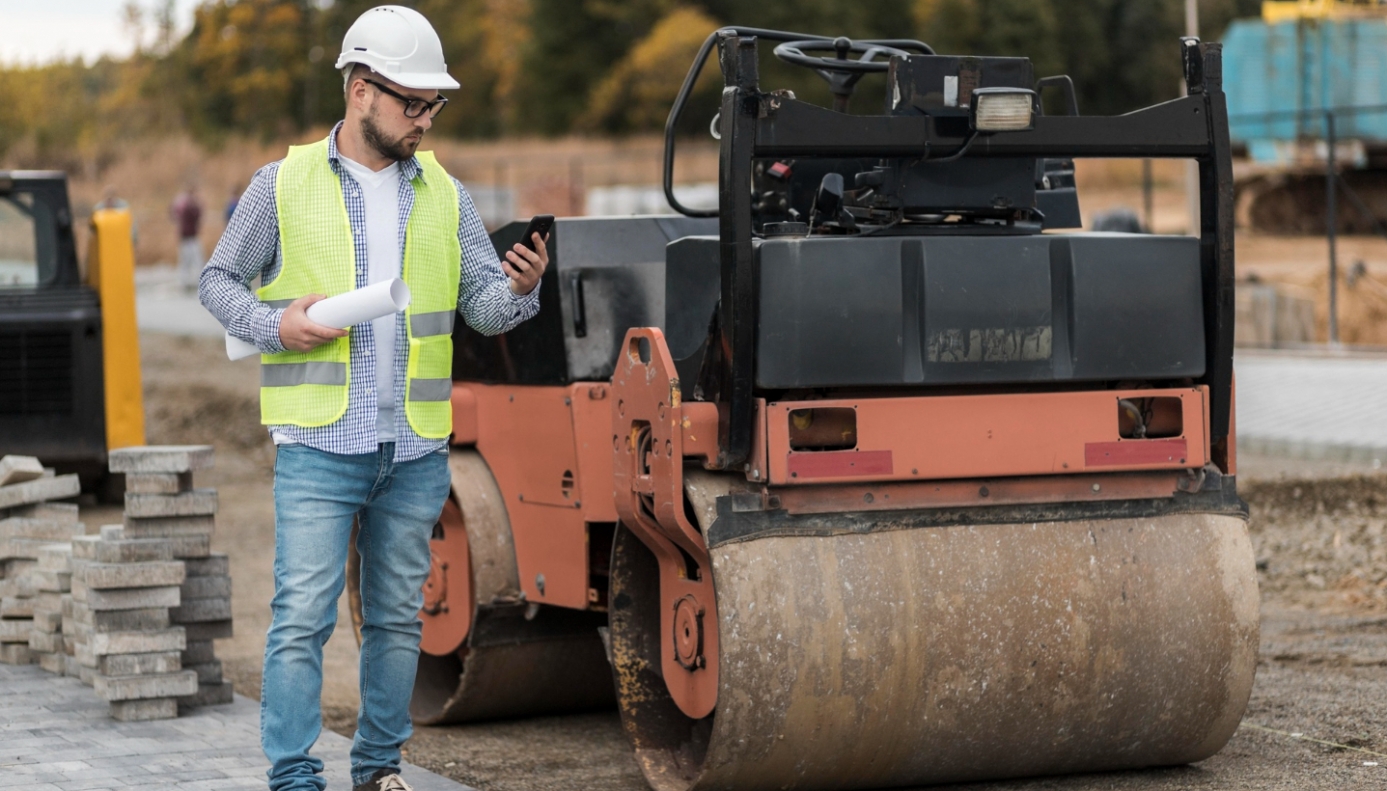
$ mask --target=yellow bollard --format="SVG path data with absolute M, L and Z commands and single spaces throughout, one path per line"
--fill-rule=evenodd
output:
M 95 212 L 92 218 L 93 237 L 90 248 L 89 283 L 99 294 L 103 326 L 103 356 L 106 438 L 107 451 L 145 444 L 145 435 L 139 343 L 136 316 L 134 276 L 134 253 L 131 238 L 131 218 L 127 209 L 103 209 Z

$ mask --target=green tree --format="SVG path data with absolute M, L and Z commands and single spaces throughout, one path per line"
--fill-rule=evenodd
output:
M 673 4 L 672 0 L 631 0 L 625 3 L 614 0 L 531 0 L 527 23 L 530 38 L 524 45 L 516 91 L 517 131 L 547 134 L 562 134 L 570 131 L 588 106 L 591 92 L 606 74 Z
M 191 129 L 205 138 L 214 138 L 230 130 L 242 130 L 268 137 L 286 133 L 303 125 L 303 81 L 308 53 L 305 3 L 293 0 L 214 0 L 196 9 L 194 27 L 168 65 L 186 73 L 184 96 Z
M 692 7 L 681 7 L 673 10 L 662 20 L 614 66 L 592 92 L 590 104 L 577 123 L 579 129 L 620 133 L 662 127 L 684 79 L 687 70 L 707 36 L 719 27 L 717 22 L 700 10 Z M 695 101 L 704 115 L 715 107 L 719 94 L 714 68 L 705 70 L 696 86 Z

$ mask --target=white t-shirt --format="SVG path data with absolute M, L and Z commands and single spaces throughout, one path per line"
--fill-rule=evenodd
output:
M 368 262 L 368 285 L 400 277 L 402 264 L 399 231 L 399 193 L 401 173 L 399 163 L 393 163 L 379 171 L 373 171 L 361 164 L 339 154 L 341 163 L 360 187 L 365 209 L 366 246 Z M 377 420 L 378 442 L 395 441 L 394 361 L 397 341 L 397 313 L 372 320 L 376 354 L 376 377 L 379 410 Z

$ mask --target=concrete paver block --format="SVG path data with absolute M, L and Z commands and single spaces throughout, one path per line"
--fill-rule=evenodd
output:
M 110 712 L 113 719 L 123 722 L 134 722 L 173 719 L 178 716 L 178 709 L 177 700 L 170 698 L 162 699 L 142 699 L 115 701 L 110 702 Z
M 9 516 L 16 518 L 40 519 L 75 524 L 79 522 L 79 506 L 73 503 L 39 502 L 10 509 Z
M 145 494 L 173 494 L 190 490 L 192 486 L 192 473 L 187 471 L 182 473 L 130 473 L 125 475 L 125 491 L 130 493 Z
M 11 583 L 18 592 L 8 591 L 9 595 L 32 595 L 34 588 L 27 578 L 36 568 L 36 561 L 27 559 L 17 559 L 11 558 L 0 561 L 0 569 L 3 569 L 3 577 L 0 581 Z
M 188 666 L 216 661 L 214 653 L 214 644 L 212 640 L 198 640 L 188 639 L 185 650 L 181 654 L 183 664 Z
M 116 449 L 109 453 L 109 468 L 111 472 L 128 473 L 178 473 L 209 469 L 214 465 L 214 448 L 209 445 L 186 445 L 182 446 L 146 446 Z
M 91 625 L 79 622 L 70 618 L 64 618 L 62 625 L 61 632 L 73 641 L 85 644 L 94 630 Z
M 84 536 L 73 541 L 72 546 L 72 557 L 102 563 L 132 563 L 152 561 L 170 561 L 174 559 L 173 544 L 170 539 L 153 538 L 139 539 L 109 539 L 99 536 Z
M 98 656 L 120 654 L 149 653 L 171 651 L 182 651 L 186 644 L 185 628 L 175 626 L 164 630 L 156 631 L 142 631 L 94 633 L 88 638 L 88 645 L 92 654 Z
M 156 607 L 174 607 L 180 604 L 179 588 L 175 586 L 166 587 L 119 589 L 96 589 L 86 591 L 85 603 L 91 610 L 123 610 Z M 74 600 L 78 599 L 74 589 Z
M 230 598 L 205 598 L 182 602 L 179 607 L 169 609 L 170 622 L 184 624 L 230 620 L 232 616 Z
M 215 489 L 205 488 L 172 495 L 125 493 L 125 512 L 128 517 L 137 518 L 152 518 L 213 515 L 217 512 L 217 493 Z
M 48 500 L 58 500 L 77 496 L 80 492 L 80 483 L 76 474 L 40 478 L 22 483 L 0 486 L 0 509 L 6 509 Z
M 56 675 L 63 675 L 64 673 L 66 655 L 61 653 L 41 653 L 37 655 L 39 666 L 46 671 Z
M 35 652 L 54 653 L 61 653 L 63 649 L 63 639 L 61 634 L 47 633 L 30 630 L 28 646 Z
M 23 644 L 27 647 L 29 635 L 32 630 L 32 622 L 30 618 L 0 619 L 0 643 L 9 644 Z
M 174 673 L 184 669 L 180 651 L 169 651 L 138 654 L 111 655 L 100 657 L 98 661 L 98 669 L 101 674 L 109 676 L 123 676 Z
M 202 599 L 227 598 L 231 597 L 231 577 L 226 575 L 210 576 L 193 576 L 189 575 L 180 588 L 181 599 L 185 604 L 191 600 Z
M 35 631 L 50 633 L 57 633 L 61 631 L 61 615 L 59 612 L 43 611 L 36 611 L 33 620 L 33 627 Z
M 205 558 L 196 560 L 189 559 L 184 562 L 188 578 L 199 577 L 218 577 L 229 576 L 229 563 L 228 556 L 223 553 L 213 553 Z
M 88 626 L 91 633 L 126 631 L 160 630 L 167 629 L 171 623 L 169 609 L 161 607 L 104 611 L 95 611 L 85 608 L 75 609 L 72 620 L 77 624 Z
M 98 666 L 100 657 L 92 651 L 90 643 L 90 635 L 77 635 L 73 637 L 74 649 L 74 656 L 81 667 L 92 672 L 88 673 L 84 672 L 81 677 L 85 683 L 91 684 L 91 673 L 95 673 Z
M 44 467 L 36 457 L 15 455 L 11 454 L 0 458 L 0 486 L 16 484 L 44 477 Z
M 0 618 L 9 619 L 15 619 L 19 618 L 32 619 L 33 613 L 33 598 L 8 597 L 0 598 Z
M 199 559 L 207 557 L 210 553 L 210 534 L 203 534 L 181 535 L 171 536 L 166 539 L 171 544 L 172 557 L 180 559 Z
M 233 636 L 233 623 L 230 619 L 223 621 L 187 623 L 182 627 L 186 630 L 187 640 L 199 641 L 229 638 Z
M 38 554 L 41 548 L 51 543 L 51 540 L 41 540 L 12 538 L 0 541 L 0 558 L 11 559 L 37 560 Z
M 30 599 L 34 598 L 39 592 L 36 587 L 32 576 L 33 572 L 29 572 L 17 578 L 13 578 L 0 581 L 0 598 L 7 597 L 25 598 Z
M 34 608 L 35 612 L 44 611 L 61 611 L 61 598 L 63 594 L 60 592 L 44 591 L 40 590 L 35 592 L 32 598 L 34 602 Z
M 196 673 L 199 685 L 212 684 L 220 684 L 223 679 L 223 667 L 220 660 L 214 660 L 214 661 L 192 665 L 186 667 Z
M 185 578 L 185 568 L 181 561 L 151 561 L 134 563 L 105 563 L 89 562 L 82 567 L 81 583 L 88 591 L 112 589 L 161 587 L 181 584 Z
M 215 521 L 212 515 L 138 518 L 127 513 L 124 518 L 125 536 L 131 538 L 150 538 L 189 535 L 211 535 L 215 528 Z
M 60 594 L 71 590 L 72 573 L 65 571 L 37 570 L 31 573 L 32 582 L 36 591 Z
M 169 698 L 196 694 L 198 685 L 196 672 L 190 670 L 181 670 L 175 673 L 122 676 L 108 676 L 97 673 L 94 683 L 94 688 L 98 696 L 108 701 L 160 698 Z
M 69 571 L 72 554 L 72 546 L 69 538 L 66 543 L 50 543 L 40 548 L 39 555 L 37 559 L 37 569 L 41 571 Z
M 197 692 L 193 695 L 180 698 L 179 703 L 180 710 L 197 707 L 230 704 L 234 699 L 234 689 L 231 681 L 225 680 L 214 684 L 199 684 Z
M 85 532 L 85 526 L 78 522 L 69 522 L 64 520 L 22 517 L 10 517 L 0 521 L 0 538 L 19 538 L 52 541 L 69 541 Z

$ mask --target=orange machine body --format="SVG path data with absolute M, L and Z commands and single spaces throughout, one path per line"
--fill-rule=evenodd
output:
M 979 395 L 920 395 L 760 403 L 748 478 L 791 513 L 830 512 L 1170 497 L 1210 460 L 1207 387 L 1150 390 L 1090 390 Z M 614 424 L 613 386 L 605 382 L 582 382 L 559 387 L 454 383 L 454 446 L 474 446 L 489 466 L 505 499 L 522 590 L 527 601 L 576 609 L 604 608 L 603 580 L 591 568 L 593 530 L 610 532 L 619 518 L 614 458 L 626 439 Z M 682 429 L 682 458 L 706 462 L 717 452 L 718 412 L 714 403 L 673 401 Z M 1164 435 L 1142 438 L 1124 436 L 1121 400 L 1167 404 Z M 447 639 L 425 646 L 444 653 L 455 648 L 467 634 L 466 607 L 454 608 Z M 806 416 L 827 424 L 830 437 L 815 437 Z M 447 583 L 455 601 L 463 591 L 456 580 Z M 465 557 L 457 548 L 435 554 Z

